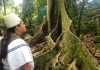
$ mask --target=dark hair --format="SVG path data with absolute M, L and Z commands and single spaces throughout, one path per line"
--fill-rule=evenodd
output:
M 7 29 L 7 33 L 6 31 L 3 38 L 1 41 L 1 56 L 4 60 L 7 56 L 8 50 L 8 45 L 9 45 L 12 33 L 15 33 L 15 30 L 16 26 L 20 26 L 20 24 L 19 24 L 11 28 L 9 28 Z
M 3 59 L 5 59 L 7 55 L 8 51 L 7 52 L 7 48 L 9 44 L 11 36 L 11 34 L 15 32 L 15 27 L 11 27 L 13 28 L 8 28 L 6 33 L 4 35 L 3 39 L 1 41 L 1 55 Z

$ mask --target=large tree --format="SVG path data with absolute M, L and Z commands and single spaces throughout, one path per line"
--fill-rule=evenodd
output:
M 82 42 L 71 30 L 72 26 L 71 28 L 72 21 L 68 16 L 66 12 L 65 6 L 65 0 L 47 0 L 47 4 L 49 3 L 49 5 L 47 5 L 47 17 L 40 26 L 39 28 L 40 28 L 34 36 L 30 40 L 29 39 L 32 50 L 32 52 L 34 57 L 35 65 L 35 69 L 38 70 L 100 70 L 100 66 L 96 60 L 93 57 L 87 49 Z M 67 2 L 67 0 L 66 1 Z

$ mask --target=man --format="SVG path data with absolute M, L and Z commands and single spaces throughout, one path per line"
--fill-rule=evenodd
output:
M 10 14 L 9 14 L 4 17 L 4 21 L 6 25 L 7 29 L 7 31 L 4 35 L 3 39 L 1 41 L 1 53 L 2 57 L 3 69 L 6 70 L 33 70 L 34 68 L 34 64 L 32 54 L 30 48 L 26 42 L 22 39 L 21 38 L 20 36 L 25 32 L 26 32 L 26 28 L 24 23 L 18 16 L 13 13 L 12 13 Z

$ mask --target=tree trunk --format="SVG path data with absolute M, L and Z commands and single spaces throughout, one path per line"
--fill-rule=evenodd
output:
M 51 26 L 50 17 L 50 12 L 52 4 L 51 6 L 52 3 L 49 2 L 53 2 L 51 0 L 47 0 L 47 16 L 48 28 L 48 32 L 52 31 L 51 30 Z
M 3 4 L 4 10 L 4 15 L 6 15 L 6 9 L 5 6 L 6 8 L 6 4 L 5 0 L 3 0 Z
M 84 8 L 86 1 L 87 0 L 83 0 L 82 6 L 79 17 L 78 18 L 78 23 L 77 34 L 78 38 L 80 35 L 80 24 L 82 15 Z
M 50 14 L 52 14 L 50 18 L 51 22 L 51 32 L 49 33 L 47 29 L 48 29 L 48 24 L 46 20 L 45 18 L 45 20 L 41 25 L 39 30 L 30 41 L 30 43 L 32 51 L 34 57 L 35 65 L 35 70 L 100 70 L 100 66 L 87 49 L 86 46 L 84 46 L 80 39 L 75 35 L 71 32 L 70 27 L 72 22 L 67 15 L 66 11 L 65 10 L 64 0 L 51 0 L 50 4 L 51 3 L 52 3 L 51 10 Z

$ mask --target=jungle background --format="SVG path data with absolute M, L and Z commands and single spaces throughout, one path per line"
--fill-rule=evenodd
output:
M 4 20 L 3 19 L 5 15 L 13 12 L 20 16 L 25 23 L 26 25 L 27 31 L 26 33 L 22 35 L 22 38 L 29 44 L 34 58 L 35 68 L 34 70 L 100 70 L 100 0 L 23 0 L 23 2 L 19 4 L 15 4 L 14 0 L 0 0 L 0 28 L 1 28 L 6 31 L 6 28 L 4 24 Z

